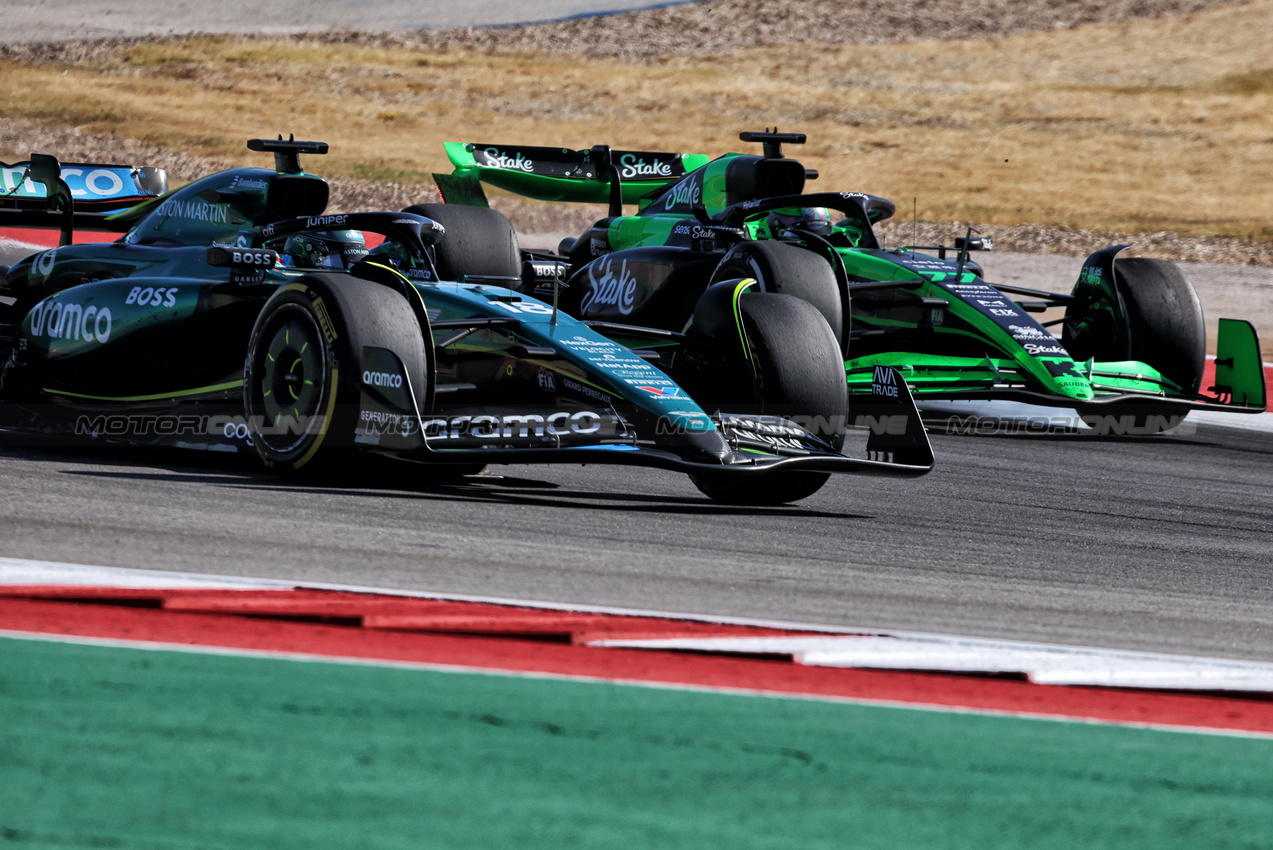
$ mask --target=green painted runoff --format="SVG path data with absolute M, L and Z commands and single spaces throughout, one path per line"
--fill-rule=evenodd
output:
M 595 683 L 136 649 L 0 637 L 0 848 L 305 848 L 731 848 L 1066 848 L 1266 848 L 1273 833 L 1273 740 Z

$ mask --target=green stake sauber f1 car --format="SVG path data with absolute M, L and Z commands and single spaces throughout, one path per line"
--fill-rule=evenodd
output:
M 559 262 L 567 287 L 561 307 L 585 320 L 640 324 L 691 333 L 704 293 L 741 278 L 752 278 L 754 290 L 794 295 L 816 306 L 836 333 L 851 393 L 869 392 L 875 368 L 885 365 L 899 369 L 921 405 L 932 400 L 1001 399 L 1072 409 L 1104 433 L 1156 433 L 1171 427 L 1194 408 L 1258 413 L 1266 407 L 1259 343 L 1249 322 L 1220 319 L 1214 387 L 1201 387 L 1206 348 L 1202 312 L 1194 289 L 1179 267 L 1163 261 L 1117 256 L 1127 245 L 1100 249 L 1084 262 L 1071 292 L 1049 292 L 987 282 L 970 253 L 991 246 L 971 231 L 950 247 L 883 247 L 873 227 L 893 214 L 895 205 L 882 198 L 855 192 L 804 193 L 806 182 L 818 175 L 782 152 L 782 145 L 804 143 L 803 134 L 742 133 L 741 140 L 764 144 L 763 155 L 732 153 L 710 160 L 704 155 L 611 150 L 603 145 L 584 151 L 510 145 L 450 143 L 445 148 L 455 170 L 435 176 L 447 202 L 485 206 L 482 183 L 541 200 L 609 204 L 609 213 L 578 238 L 563 241 L 556 256 L 533 256 L 538 263 Z M 1041 325 L 1029 314 L 1064 307 L 1064 317 Z M 1047 329 L 1060 323 L 1060 338 Z
M 426 216 L 391 211 L 327 215 L 328 184 L 301 168 L 300 155 L 326 153 L 325 143 L 251 140 L 249 148 L 274 154 L 275 168 L 239 168 L 212 175 L 169 193 L 162 173 L 119 166 L 65 164 L 43 154 L 15 166 L 1 165 L 0 226 L 60 228 L 63 243 L 0 268 L 0 428 L 96 441 L 252 452 L 282 474 L 304 477 L 346 468 L 365 452 L 386 455 L 458 474 L 494 463 L 604 463 L 654 466 L 686 472 L 710 497 L 732 503 L 781 504 L 813 494 L 832 472 L 918 477 L 932 468 L 932 451 L 906 388 L 895 369 L 879 369 L 872 406 L 865 410 L 865 457 L 851 459 L 838 451 L 849 428 L 836 342 L 815 309 L 786 295 L 739 292 L 715 315 L 723 341 L 652 331 L 660 341 L 678 340 L 689 361 L 714 369 L 717 383 L 738 388 L 733 403 L 706 410 L 663 369 L 656 351 L 630 349 L 554 306 L 521 293 L 526 280 L 478 273 L 472 267 L 500 250 L 459 221 L 445 228 Z M 114 243 L 72 244 L 76 228 L 120 231 Z M 443 279 L 438 268 L 466 263 L 467 280 Z M 783 415 L 802 414 L 816 434 Z

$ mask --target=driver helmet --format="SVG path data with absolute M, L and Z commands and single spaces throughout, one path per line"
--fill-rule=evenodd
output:
M 365 239 L 360 231 L 351 230 L 311 232 L 290 235 L 286 238 L 281 253 L 288 257 L 293 267 L 311 269 L 329 269 L 344 270 L 367 254 Z
M 790 209 L 772 211 L 768 216 L 766 223 L 772 238 L 782 238 L 791 230 L 795 229 L 810 232 L 823 237 L 830 237 L 832 226 L 830 210 L 826 208 L 806 208 Z

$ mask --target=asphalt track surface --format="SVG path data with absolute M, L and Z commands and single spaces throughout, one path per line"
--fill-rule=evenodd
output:
M 905 481 L 840 476 L 799 506 L 756 509 L 721 507 L 701 496 L 683 474 L 596 466 L 502 466 L 463 486 L 421 480 L 413 472 L 342 488 L 300 487 L 278 481 L 252 464 L 217 454 L 80 449 L 0 443 L 0 522 L 4 557 L 344 584 L 870 628 L 911 630 L 1261 660 L 1273 660 L 1273 487 L 1273 435 L 1201 426 L 1193 435 L 1144 439 L 1050 436 L 933 435 L 939 466 L 924 479 Z
M 175 0 L 160 5 L 152 0 L 35 0 L 20 3 L 4 2 L 4 26 L 0 28 L 0 44 L 155 35 L 182 35 L 200 32 L 280 34 L 345 29 L 377 31 L 400 29 L 435 29 L 540 22 L 674 5 L 695 0 L 444 0 L 273 0 L 264 4 L 250 0 Z

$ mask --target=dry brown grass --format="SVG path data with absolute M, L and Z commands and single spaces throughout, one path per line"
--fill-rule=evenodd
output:
M 1178 231 L 1273 242 L 1273 61 L 1267 46 L 1273 27 L 1273 0 L 1254 0 L 1177 18 L 1137 20 L 992 40 L 758 47 L 706 59 L 677 58 L 645 65 L 556 53 L 379 47 L 366 44 L 214 37 L 136 44 L 74 63 L 0 60 L 0 113 L 50 125 L 66 125 L 245 164 L 261 161 L 242 147 L 245 138 L 282 132 L 329 141 L 333 152 L 317 169 L 327 174 L 425 184 L 433 171 L 447 170 L 442 141 L 514 142 L 584 147 L 601 142 L 623 147 L 716 153 L 740 149 L 739 130 L 777 126 L 810 134 L 800 158 L 823 173 L 817 188 L 862 190 L 892 198 L 909 214 L 914 198 L 920 219 L 1007 225 L 1035 223 L 1120 232 Z M 0 147 L 0 159 L 24 158 L 30 150 Z

